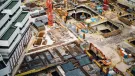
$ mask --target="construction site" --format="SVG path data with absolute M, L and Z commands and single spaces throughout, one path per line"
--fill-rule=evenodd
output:
M 133 0 L 76 0 L 21 0 L 22 2 L 20 7 L 24 11 L 26 11 L 30 13 L 29 19 L 30 23 L 31 37 L 24 50 L 24 54 L 21 56 L 16 65 L 12 70 L 9 76 L 66 76 L 135 76 L 135 1 Z M 127 5 L 124 3 L 128 3 Z

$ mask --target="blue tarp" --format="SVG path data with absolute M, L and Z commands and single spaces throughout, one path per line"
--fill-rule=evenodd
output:
M 97 19 L 95 18 L 90 18 L 92 22 L 97 22 Z
M 68 71 L 66 74 L 66 76 L 87 76 L 79 69 L 75 69 L 71 71 Z
M 66 63 L 62 65 L 61 64 L 62 69 L 66 72 L 74 69 L 74 65 L 70 62 L 69 62 L 67 63 Z
M 102 9 L 102 6 L 98 5 L 97 8 L 98 10 Z
M 79 64 L 82 66 L 87 65 L 85 64 L 90 64 L 90 61 L 88 57 L 86 57 L 88 56 L 84 57 L 79 60 Z
M 81 54 L 81 55 L 74 57 L 78 60 L 81 59 L 81 58 L 86 56 L 86 54 Z
M 86 33 L 88 33 L 88 30 L 86 29 L 81 29 L 81 32 Z
M 99 5 L 96 7 L 99 13 L 102 13 L 103 12 L 102 8 L 103 7 Z

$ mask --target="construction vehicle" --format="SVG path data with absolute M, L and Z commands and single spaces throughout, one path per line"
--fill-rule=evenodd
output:
M 107 66 L 111 65 L 111 60 L 110 59 L 106 59 L 104 60 L 99 60 L 99 62 L 103 63 L 103 65 Z
M 97 64 L 99 68 L 101 68 L 104 73 L 107 74 L 108 72 L 108 66 L 110 66 L 112 62 L 111 61 L 110 59 L 106 58 L 104 54 L 94 45 L 91 43 L 90 42 L 90 46 L 89 50 L 85 50 L 85 53 L 89 56 L 92 61 L 93 59 L 93 62 Z

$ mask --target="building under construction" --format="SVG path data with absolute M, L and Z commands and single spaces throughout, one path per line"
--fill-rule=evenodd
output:
M 0 76 L 135 76 L 135 0 L 0 0 L 0 60 Z

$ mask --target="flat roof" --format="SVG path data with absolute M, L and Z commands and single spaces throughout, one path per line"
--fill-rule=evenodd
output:
M 75 69 L 71 71 L 68 71 L 66 74 L 66 76 L 87 76 L 79 69 Z
M 18 2 L 19 1 L 13 1 L 4 9 L 12 9 Z
M 37 27 L 45 26 L 44 25 L 44 23 L 40 22 L 42 21 L 38 21 L 33 24 Z
M 78 60 L 82 58 L 82 57 L 86 57 L 88 55 L 84 54 L 82 54 L 75 57 L 77 60 Z
M 66 72 L 74 69 L 74 65 L 70 62 L 66 63 L 61 65 L 62 69 Z
M 79 64 L 82 66 L 89 64 L 90 62 L 89 58 L 87 57 L 88 56 L 84 57 L 79 60 Z
M 8 40 L 13 33 L 16 29 L 18 27 L 14 26 L 16 24 L 14 23 L 13 23 L 3 36 L 0 38 L 0 40 Z
M 29 12 L 22 12 L 18 17 L 15 22 L 22 22 L 24 18 L 25 18 L 28 13 Z
M 0 13 L 0 20 L 7 14 Z

